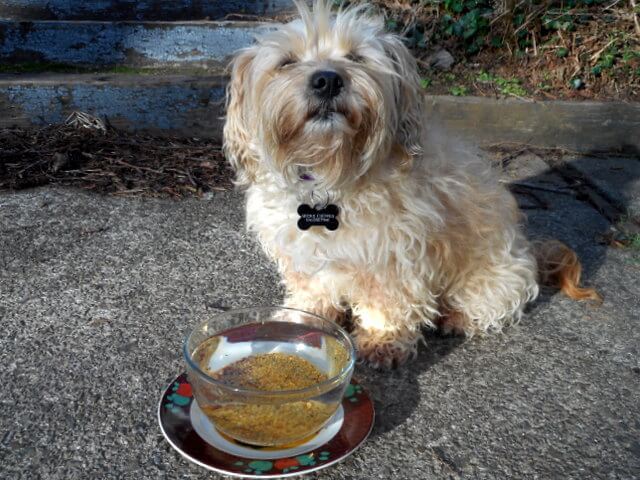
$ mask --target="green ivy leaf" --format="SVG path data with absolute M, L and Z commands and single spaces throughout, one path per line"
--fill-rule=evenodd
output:
M 460 86 L 455 86 L 450 88 L 450 93 L 455 96 L 463 96 L 467 95 L 468 91 L 467 87 L 466 87 L 462 85 L 458 85 Z
M 445 8 L 446 9 L 455 13 L 461 13 L 464 5 L 463 0 L 444 0 L 444 4 Z
M 482 71 L 477 75 L 476 80 L 479 82 L 485 83 L 489 83 L 493 81 L 494 77 L 489 73 L 485 71 Z

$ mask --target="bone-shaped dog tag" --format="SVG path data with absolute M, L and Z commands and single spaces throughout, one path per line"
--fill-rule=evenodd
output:
M 305 204 L 298 206 L 297 213 L 301 216 L 297 223 L 299 229 L 306 230 L 313 226 L 323 226 L 332 232 L 337 229 L 339 225 L 338 217 L 339 209 L 336 205 L 330 204 L 323 208 L 315 208 Z

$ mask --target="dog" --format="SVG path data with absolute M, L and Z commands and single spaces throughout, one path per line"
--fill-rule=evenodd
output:
M 224 132 L 224 151 L 236 174 L 236 184 L 246 189 L 246 218 L 248 229 L 254 232 L 267 255 L 276 262 L 286 289 L 285 305 L 338 321 L 351 317 L 353 338 L 360 358 L 376 367 L 396 367 L 416 355 L 424 326 L 469 336 L 499 332 L 520 319 L 525 305 L 537 297 L 540 283 L 555 283 L 573 298 L 597 298 L 595 291 L 578 287 L 581 267 L 574 253 L 560 242 L 546 243 L 537 249 L 523 235 L 520 212 L 512 194 L 496 180 L 498 176 L 477 156 L 456 145 L 444 146 L 425 116 L 416 61 L 399 37 L 385 32 L 383 19 L 358 6 L 332 12 L 331 1 L 316 0 L 311 8 L 304 1 L 295 1 L 300 17 L 257 38 L 257 43 L 238 52 L 232 61 Z

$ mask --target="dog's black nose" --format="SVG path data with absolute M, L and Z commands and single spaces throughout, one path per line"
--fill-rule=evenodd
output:
M 337 72 L 329 70 L 317 71 L 311 77 L 310 85 L 313 92 L 318 96 L 324 99 L 331 99 L 339 94 L 344 84 L 343 80 Z

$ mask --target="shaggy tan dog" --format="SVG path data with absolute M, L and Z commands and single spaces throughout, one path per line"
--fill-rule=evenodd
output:
M 418 74 L 414 59 L 398 37 L 384 32 L 383 21 L 356 7 L 332 13 L 329 1 L 317 0 L 311 11 L 304 2 L 296 2 L 301 18 L 262 36 L 255 45 L 239 52 L 233 61 L 224 138 L 226 154 L 237 173 L 237 182 L 247 188 L 247 223 L 266 251 L 277 263 L 288 292 L 286 304 L 340 321 L 347 309 L 353 313 L 353 335 L 360 357 L 377 366 L 396 366 L 415 354 L 423 326 L 470 335 L 499 331 L 520 318 L 524 305 L 538 295 L 537 260 L 519 225 L 520 214 L 513 196 L 497 182 L 497 175 L 475 155 L 435 137 L 423 113 Z M 556 270 L 546 272 L 576 297 L 592 297 L 596 292 L 576 288 L 580 266 L 571 250 L 558 243 L 544 247 L 545 264 L 556 263 Z M 328 203 L 338 206 L 337 230 L 318 225 L 303 230 L 298 226 L 300 204 L 322 207 Z

